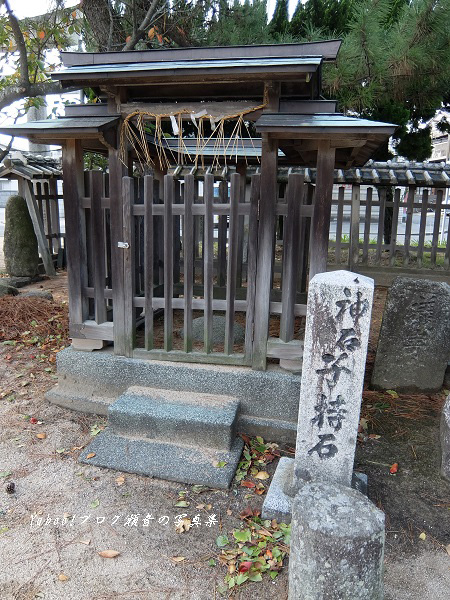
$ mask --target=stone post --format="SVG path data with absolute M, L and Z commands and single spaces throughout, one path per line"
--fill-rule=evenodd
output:
M 355 490 L 336 484 L 321 482 L 312 482 L 304 485 L 297 494 L 293 503 L 291 545 L 289 571 L 289 600 L 382 600 L 383 596 L 384 518 L 384 514 L 371 503 L 367 498 Z
M 317 480 L 351 486 L 364 376 L 372 307 L 374 284 L 372 279 L 346 271 L 315 274 L 309 286 L 296 449 L 294 476 L 297 482 Z

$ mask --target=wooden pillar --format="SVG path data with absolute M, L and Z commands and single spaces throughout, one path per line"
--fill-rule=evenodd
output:
M 260 183 L 261 187 L 259 215 L 258 238 L 258 256 L 256 282 L 255 307 L 255 318 L 252 368 L 256 370 L 265 370 L 270 313 L 270 297 L 272 285 L 272 274 L 274 254 L 275 214 L 277 194 L 278 144 L 278 140 L 270 138 L 268 134 L 262 134 L 261 175 Z M 266 112 L 278 112 L 279 105 L 280 83 L 271 82 L 265 86 L 265 95 L 268 102 Z
M 317 168 L 315 196 L 314 211 L 311 221 L 310 254 L 310 259 L 309 282 L 313 278 L 315 274 L 322 272 L 326 272 L 327 264 L 329 234 L 331 210 L 334 168 L 335 160 L 335 148 L 332 148 L 329 140 L 320 140 L 318 145 Z
M 128 170 L 119 159 L 119 151 L 112 147 L 109 151 L 109 172 L 110 206 L 111 250 L 111 264 L 114 334 L 114 353 L 120 355 L 127 355 L 131 344 L 127 344 L 125 327 L 124 296 L 124 249 L 118 246 L 119 242 L 128 241 L 123 239 L 123 209 L 122 186 L 122 178 L 128 174 Z
M 64 207 L 66 228 L 65 243 L 67 255 L 68 286 L 69 298 L 69 318 L 70 326 L 82 324 L 88 317 L 88 301 L 83 295 L 83 289 L 87 283 L 87 275 L 85 235 L 82 216 L 81 199 L 84 189 L 83 176 L 83 153 L 80 140 L 68 139 L 62 150 L 62 157 L 64 193 Z

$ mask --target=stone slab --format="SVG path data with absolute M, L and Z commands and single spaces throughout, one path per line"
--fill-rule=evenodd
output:
M 47 395 L 48 400 L 56 404 L 85 412 L 105 414 L 104 404 L 113 402 L 132 385 L 232 396 L 240 401 L 240 411 L 238 419 L 238 431 L 261 436 L 271 441 L 295 443 L 301 377 L 285 371 L 272 364 L 267 371 L 255 371 L 247 367 L 190 364 L 178 362 L 147 360 L 115 356 L 109 347 L 91 354 L 68 348 L 57 354 L 58 384 Z
M 450 481 L 450 395 L 448 395 L 445 402 L 442 410 L 440 434 L 441 444 L 441 475 Z
M 212 324 L 212 344 L 223 344 L 225 339 L 226 320 L 224 316 L 214 314 Z M 194 341 L 203 342 L 204 338 L 204 324 L 205 320 L 204 317 L 199 317 L 192 320 L 192 336 Z M 240 324 L 235 322 L 233 326 L 234 336 L 234 343 L 241 343 L 245 341 L 245 328 Z M 184 338 L 184 329 L 181 328 L 177 331 L 181 338 Z
M 389 291 L 384 313 L 372 378 L 372 387 L 379 389 L 391 389 L 399 391 L 413 391 L 432 392 L 440 389 L 444 380 L 444 376 L 450 357 L 450 284 L 442 282 L 436 282 L 412 278 L 398 277 Z
M 383 600 L 384 521 L 384 513 L 375 507 L 368 499 L 358 492 L 350 488 L 333 483 L 315 481 L 305 484 L 296 495 L 293 505 L 289 570 L 289 600 Z
M 279 522 L 290 523 L 292 518 L 292 506 L 295 495 L 301 487 L 301 483 L 294 479 L 294 459 L 286 457 L 281 457 L 271 482 L 264 501 L 261 515 L 263 519 L 275 519 Z M 366 474 L 354 471 L 352 479 L 352 488 L 367 496 L 368 490 L 368 479 Z
M 30 284 L 32 282 L 32 278 L 30 277 L 6 277 L 0 279 L 0 283 L 11 286 L 15 288 L 20 288 Z
M 321 480 L 351 486 L 361 403 L 373 298 L 374 281 L 365 277 L 348 271 L 337 271 L 332 273 L 321 273 L 314 276 L 309 285 L 301 386 L 295 460 L 295 475 L 300 481 Z
M 108 420 L 111 430 L 118 434 L 132 436 L 137 435 L 161 441 L 174 440 L 181 444 L 194 444 L 201 447 L 208 447 L 226 450 L 230 449 L 236 435 L 236 424 L 239 405 L 239 401 L 235 398 L 224 396 L 132 386 L 109 407 Z
M 243 447 L 243 439 L 236 438 L 230 451 L 211 450 L 194 446 L 185 446 L 120 436 L 107 429 L 95 437 L 93 441 L 86 447 L 80 456 L 80 461 L 84 463 L 126 472 L 146 475 L 167 480 L 191 484 L 205 485 L 214 488 L 227 489 L 233 479 Z M 223 467 L 213 467 L 214 461 L 222 461 L 227 464 Z M 87 459 L 88 453 L 96 453 L 93 458 Z

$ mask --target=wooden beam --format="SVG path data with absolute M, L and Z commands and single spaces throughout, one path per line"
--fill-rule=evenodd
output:
M 270 294 L 272 286 L 272 271 L 274 255 L 273 251 L 275 228 L 275 211 L 277 199 L 278 142 L 263 133 L 262 138 L 261 173 L 261 186 L 258 233 L 258 253 L 255 304 L 255 318 L 253 356 L 252 367 L 257 370 L 265 370 L 269 320 L 270 316 Z M 265 85 L 265 96 L 268 103 L 266 111 L 277 112 L 279 107 L 280 85 L 274 82 Z
M 318 152 L 314 212 L 311 221 L 310 256 L 310 261 L 309 282 L 313 278 L 316 273 L 326 272 L 327 268 L 328 245 L 331 210 L 332 194 L 334 173 L 335 153 L 335 149 L 330 147 L 330 140 L 321 140 L 319 146 Z
M 65 244 L 67 255 L 68 286 L 69 298 L 69 326 L 76 323 L 82 323 L 88 318 L 88 303 L 83 294 L 83 288 L 87 285 L 86 258 L 82 224 L 82 212 L 80 199 L 83 194 L 83 154 L 80 140 L 72 140 L 67 142 L 62 152 L 63 179 L 64 191 L 64 207 L 66 226 Z

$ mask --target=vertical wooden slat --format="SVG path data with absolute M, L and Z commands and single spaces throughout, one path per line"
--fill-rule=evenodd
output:
M 350 239 L 349 256 L 349 267 L 351 271 L 358 265 L 359 259 L 359 235 L 360 213 L 360 184 L 353 184 L 352 188 L 351 207 Z
M 82 217 L 81 198 L 83 191 L 83 153 L 80 140 L 68 140 L 62 151 L 63 176 L 64 188 L 64 208 L 66 224 L 66 235 L 65 242 L 67 253 L 68 287 L 69 303 L 69 319 L 71 324 L 79 324 L 84 322 L 87 318 L 88 305 L 87 300 L 83 295 L 83 288 L 86 283 L 86 261 L 85 250 L 82 246 L 81 221 Z
M 227 238 L 228 220 L 226 215 L 219 215 L 218 232 L 218 287 L 225 287 L 226 275 L 227 249 Z M 221 181 L 219 185 L 219 197 L 218 201 L 225 204 L 229 202 L 228 195 L 228 181 Z
M 193 280 L 194 278 L 194 233 L 192 207 L 194 202 L 195 188 L 194 175 L 187 175 L 185 178 L 184 201 L 184 223 L 183 240 L 184 284 L 184 352 L 191 352 L 193 344 L 192 321 Z
M 154 259 L 153 214 L 153 203 L 154 181 L 151 175 L 144 176 L 144 285 L 145 307 L 145 338 L 144 342 L 146 350 L 152 350 L 154 345 L 153 334 L 153 289 Z
M 364 228 L 363 246 L 362 259 L 362 264 L 367 264 L 369 252 L 370 235 L 371 217 L 372 204 L 373 188 L 369 187 L 366 192 L 366 203 L 365 207 Z
M 299 234 L 300 230 L 300 212 L 303 201 L 304 179 L 304 175 L 292 174 L 288 176 L 287 199 L 287 217 L 283 235 L 283 254 L 282 277 L 282 309 L 280 325 L 280 337 L 283 341 L 288 342 L 294 338 L 294 320 L 295 322 L 294 310 L 297 288 L 297 267 L 299 254 L 300 240 Z
M 390 252 L 390 266 L 395 266 L 396 252 L 397 235 L 398 225 L 399 207 L 400 197 L 400 189 L 396 188 L 394 192 L 393 201 L 392 225 L 391 229 Z
M 111 264 L 113 307 L 114 337 L 114 352 L 118 355 L 125 355 L 125 349 L 124 298 L 124 278 L 123 271 L 124 251 L 118 247 L 118 242 L 123 241 L 123 210 L 122 187 L 122 178 L 127 172 L 126 168 L 119 159 L 118 150 L 111 148 L 109 152 L 109 169 L 110 207 L 111 239 Z
M 225 354 L 232 354 L 234 342 L 234 325 L 235 311 L 234 307 L 236 288 L 237 258 L 238 228 L 238 212 L 240 196 L 240 176 L 236 174 L 231 175 L 230 220 L 229 228 L 228 249 L 227 278 L 226 293 L 226 310 L 225 339 L 224 350 Z
M 173 217 L 174 254 L 173 275 L 175 283 L 179 283 L 180 279 L 180 271 L 181 249 L 181 239 L 180 234 L 181 217 L 177 215 Z M 179 180 L 174 180 L 174 204 L 181 204 L 181 188 Z
M 406 224 L 405 228 L 404 251 L 404 266 L 408 265 L 410 256 L 410 251 L 411 231 L 412 227 L 413 207 L 415 196 L 415 186 L 409 186 L 408 193 L 406 212 Z
M 302 293 L 306 293 L 308 282 L 308 271 L 310 246 L 311 218 L 303 217 L 301 220 L 300 238 L 304 240 L 301 245 L 299 260 L 299 276 L 298 274 L 299 290 Z M 310 206 L 314 204 L 315 186 L 310 183 L 305 184 L 304 199 L 303 204 Z
M 335 263 L 340 265 L 341 261 L 341 248 L 342 236 L 343 214 L 343 207 L 345 187 L 340 186 L 338 192 L 337 222 L 336 223 L 336 233 L 335 256 Z
M 384 242 L 384 220 L 386 205 L 387 190 L 386 187 L 380 187 L 378 191 L 379 193 L 379 205 L 378 228 L 377 235 L 376 258 L 376 264 L 380 266 Z
M 90 186 L 91 218 L 90 223 L 93 248 L 93 271 L 94 299 L 95 321 L 99 324 L 105 322 L 107 318 L 106 305 L 104 296 L 105 278 L 104 230 L 103 211 L 101 206 L 101 202 L 103 187 L 103 179 L 101 171 L 90 171 Z
M 57 180 L 53 177 L 49 182 L 50 193 L 52 197 L 52 201 L 50 205 L 52 228 L 51 234 L 56 236 L 53 238 L 51 247 L 53 252 L 56 254 L 58 254 L 60 247 L 60 227 L 59 204 L 58 197 Z
M 430 261 L 431 259 L 431 268 L 436 268 L 436 263 L 437 251 L 439 240 L 439 235 L 441 216 L 442 212 L 443 190 L 439 189 L 436 194 L 435 214 L 434 217 L 433 231 Z
M 450 265 L 450 210 L 449 212 L 449 217 L 447 233 L 446 248 L 444 258 L 444 264 L 445 268 L 449 269 Z M 445 207 L 445 212 L 450 209 L 449 208 L 448 203 Z M 444 221 L 443 226 L 445 226 L 445 215 L 444 217 Z
M 173 211 L 174 189 L 174 180 L 172 175 L 165 175 L 164 178 L 164 349 L 168 352 L 172 350 L 173 346 L 173 310 L 172 306 L 173 292 Z
M 332 148 L 329 140 L 319 140 L 318 147 L 316 185 L 314 211 L 311 221 L 310 256 L 310 265 L 309 280 L 311 280 L 315 274 L 327 271 L 328 247 L 332 194 L 334 172 L 335 154 L 335 148 Z
M 49 247 L 50 254 L 54 253 L 53 252 L 52 236 L 52 222 L 51 207 L 50 194 L 49 183 L 45 181 L 44 186 L 45 210 L 45 226 L 47 238 L 47 242 Z
M 214 176 L 206 173 L 204 183 L 204 196 L 205 208 L 204 231 L 204 248 L 203 252 L 204 260 L 204 349 L 206 353 L 212 353 L 212 347 L 213 311 L 213 266 L 214 240 L 213 235 L 214 231 L 213 210 L 214 188 Z
M 134 179 L 131 177 L 123 177 L 123 184 L 122 192 L 123 202 L 123 241 L 129 244 L 129 248 L 123 248 L 122 250 L 124 257 L 123 265 L 124 277 L 124 326 L 125 336 L 124 355 L 130 357 L 132 356 L 135 345 L 136 330 L 134 302 L 135 286 L 134 253 L 135 235 L 133 211 L 134 197 Z
M 253 352 L 253 336 L 255 308 L 256 274 L 256 270 L 258 235 L 258 206 L 260 195 L 260 175 L 253 175 L 251 179 L 250 200 L 249 230 L 248 241 L 247 287 L 247 293 L 245 345 L 245 356 L 247 364 L 251 364 Z
M 418 268 L 421 268 L 423 263 L 423 254 L 426 232 L 426 228 L 428 209 L 428 196 L 429 192 L 426 188 L 423 192 L 422 198 L 420 218 L 419 235 L 418 247 L 417 252 L 417 264 Z
M 238 231 L 237 254 L 238 258 L 237 263 L 237 286 L 242 287 L 243 252 L 244 244 L 244 215 L 239 215 L 238 222 Z M 241 177 L 240 202 L 244 203 L 245 201 L 246 177 L 247 169 L 245 164 L 239 163 L 236 167 L 236 171 Z

